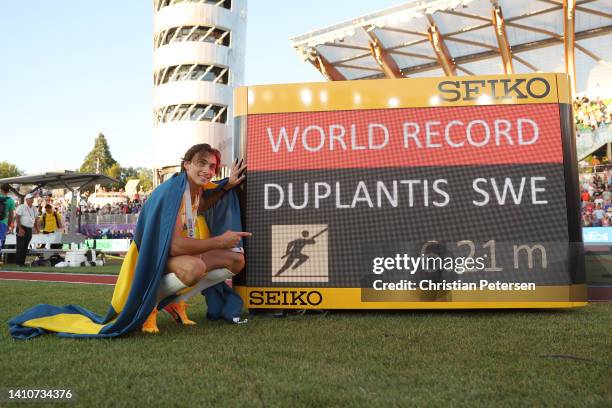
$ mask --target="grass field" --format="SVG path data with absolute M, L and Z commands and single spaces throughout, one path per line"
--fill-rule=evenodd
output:
M 612 304 L 596 304 L 573 310 L 349 312 L 277 318 L 253 315 L 247 325 L 231 325 L 219 322 L 205 322 L 202 298 L 197 298 L 191 308 L 190 316 L 200 324 L 195 327 L 178 327 L 164 315 L 160 320 L 161 335 L 153 336 L 136 333 L 114 340 L 70 340 L 48 335 L 29 341 L 12 341 L 5 326 L 0 332 L 0 388 L 70 388 L 75 391 L 77 406 L 134 406 L 147 403 L 156 406 L 376 406 L 516 406 L 535 405 L 558 406 L 612 406 Z M 0 282 L 0 292 L 3 296 L 0 311 L 3 322 L 36 303 L 66 304 L 75 302 L 103 315 L 113 287 L 29 282 Z
M 586 259 L 587 283 L 597 285 L 612 285 L 612 255 L 605 253 L 601 254 L 593 253 L 588 253 Z M 0 264 L 0 270 L 13 271 L 53 272 L 80 273 L 115 274 L 119 273 L 121 265 L 121 260 L 115 259 L 111 259 L 103 266 L 90 267 L 60 268 L 55 268 L 47 266 L 43 267 L 23 267 L 19 268 L 12 264 Z

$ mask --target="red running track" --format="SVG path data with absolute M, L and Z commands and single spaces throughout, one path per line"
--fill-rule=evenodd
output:
M 30 281 L 49 282 L 72 283 L 103 285 L 115 285 L 118 275 L 100 274 L 57 273 L 47 272 L 36 272 L 0 271 L 0 280 L 9 280 Z M 232 280 L 229 279 L 225 282 L 231 287 L 232 285 Z
M 59 273 L 37 272 L 0 271 L 0 280 L 40 281 L 45 282 L 53 282 L 76 283 L 84 284 L 107 285 L 115 285 L 118 275 L 98 274 Z

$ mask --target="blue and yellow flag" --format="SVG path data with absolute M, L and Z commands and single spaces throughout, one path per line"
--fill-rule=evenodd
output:
M 98 338 L 119 336 L 140 328 L 156 305 L 156 297 L 161 278 L 164 273 L 170 249 L 175 222 L 182 200 L 186 184 L 186 175 L 181 173 L 168 180 L 155 189 L 141 210 L 132 242 L 123 262 L 108 312 L 103 317 L 79 306 L 69 305 L 62 307 L 40 304 L 15 317 L 9 321 L 9 332 L 16 339 L 28 339 L 49 332 L 56 332 L 60 337 Z M 227 207 L 234 210 L 238 209 L 238 214 L 226 214 L 231 222 L 221 228 L 228 229 L 241 230 L 238 201 L 236 195 L 232 192 L 221 200 L 222 205 L 213 208 Z M 224 180 L 217 184 L 210 184 L 206 187 L 213 190 L 222 187 L 228 180 Z M 215 214 L 222 224 L 226 224 L 227 218 Z M 198 216 L 198 224 L 204 224 Z M 205 225 L 198 230 L 209 229 Z M 198 238 L 204 238 L 200 232 Z

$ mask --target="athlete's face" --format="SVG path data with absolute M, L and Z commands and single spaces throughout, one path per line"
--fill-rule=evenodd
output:
M 188 178 L 191 182 L 197 185 L 202 186 L 209 182 L 215 175 L 219 164 L 216 158 L 213 154 L 207 153 L 202 154 L 198 152 L 192 159 L 191 161 L 184 164 Z

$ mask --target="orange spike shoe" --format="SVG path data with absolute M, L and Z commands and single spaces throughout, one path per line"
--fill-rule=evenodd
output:
M 191 325 L 196 325 L 197 323 L 189 319 L 187 315 L 186 310 L 188 306 L 185 301 L 180 301 L 182 302 L 176 303 L 168 304 L 163 310 L 170 314 L 171 317 L 178 323 L 186 326 Z
M 142 332 L 151 334 L 155 334 L 159 333 L 159 329 L 157 325 L 157 315 L 158 311 L 155 307 L 147 319 L 144 323 L 142 327 Z

